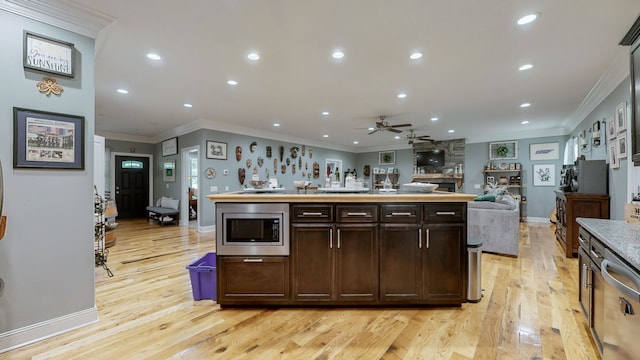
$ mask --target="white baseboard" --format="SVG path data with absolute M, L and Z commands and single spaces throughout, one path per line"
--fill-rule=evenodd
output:
M 215 225 L 211 225 L 209 226 L 199 226 L 198 228 L 198 232 L 204 233 L 211 232 L 215 231 L 216 227 Z
M 550 223 L 550 219 L 547 217 L 548 218 L 536 217 L 526 217 L 525 220 L 525 222 L 545 223 Z
M 10 350 L 43 340 L 50 337 L 76 329 L 99 321 L 97 309 L 95 306 L 92 308 L 60 317 L 31 325 L 18 329 L 13 330 L 0 334 L 0 354 Z

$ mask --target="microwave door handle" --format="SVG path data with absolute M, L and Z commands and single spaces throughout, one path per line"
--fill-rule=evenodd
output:
M 606 259 L 601 262 L 601 273 L 604 280 L 624 295 L 632 299 L 636 302 L 640 302 L 640 292 L 636 290 L 640 288 L 640 278 L 630 270 L 622 266 L 613 263 Z M 637 289 L 632 289 L 612 276 L 609 272 L 609 268 L 610 268 L 631 280 Z

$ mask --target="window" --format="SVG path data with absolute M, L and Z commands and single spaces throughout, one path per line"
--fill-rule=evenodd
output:
M 144 166 L 143 162 L 139 161 L 125 160 L 123 162 L 122 160 L 121 168 L 124 169 L 142 169 L 145 167 Z

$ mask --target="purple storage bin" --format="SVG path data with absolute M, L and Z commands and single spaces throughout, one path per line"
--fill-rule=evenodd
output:
M 190 272 L 190 276 L 193 295 L 194 300 L 199 300 L 206 299 L 217 300 L 216 262 L 216 253 L 212 252 L 207 254 L 192 264 L 186 267 Z

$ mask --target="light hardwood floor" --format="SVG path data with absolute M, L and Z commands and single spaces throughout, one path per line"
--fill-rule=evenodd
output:
M 149 224 L 145 221 L 120 221 L 117 244 L 109 250 L 108 264 L 115 276 L 110 279 L 102 268 L 95 268 L 97 306 L 100 322 L 0 355 L 4 359 L 333 359 L 599 359 L 577 300 L 577 260 L 565 258 L 548 224 L 521 224 L 520 257 L 514 258 L 483 253 L 482 266 L 484 297 L 478 304 L 463 304 L 461 308 L 307 309 L 221 309 L 211 300 L 193 301 L 187 265 L 215 249 L 214 233 L 200 234 L 189 228 Z

